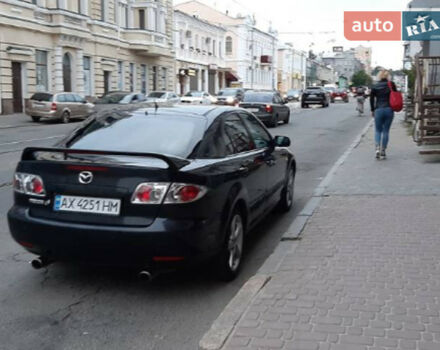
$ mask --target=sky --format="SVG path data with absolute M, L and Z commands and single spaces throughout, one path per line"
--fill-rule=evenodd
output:
M 279 42 L 292 42 L 295 48 L 307 51 L 311 49 L 316 53 L 324 51 L 331 51 L 333 46 L 343 46 L 344 50 L 360 45 L 372 47 L 372 67 L 378 65 L 394 69 L 401 69 L 403 57 L 403 43 L 396 41 L 357 42 L 345 40 L 343 33 L 343 23 L 344 11 L 405 11 L 409 0 L 197 0 L 224 12 L 228 10 L 231 15 L 239 13 L 243 15 L 254 14 L 259 28 L 264 30 L 268 29 L 270 25 L 279 32 Z M 185 2 L 185 0 L 174 0 L 174 4 Z M 312 34 L 304 34 L 305 31 Z

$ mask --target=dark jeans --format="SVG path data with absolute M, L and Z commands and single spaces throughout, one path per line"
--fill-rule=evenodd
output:
M 383 108 L 377 108 L 375 111 L 375 142 L 377 147 L 381 146 L 382 148 L 386 149 L 388 144 L 389 138 L 389 133 L 392 122 L 393 121 L 394 113 L 390 106 Z

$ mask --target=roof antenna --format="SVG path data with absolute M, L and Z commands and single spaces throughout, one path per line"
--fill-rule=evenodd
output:
M 155 108 L 155 113 L 157 113 L 158 107 L 159 107 L 157 102 L 155 100 L 154 104 Z

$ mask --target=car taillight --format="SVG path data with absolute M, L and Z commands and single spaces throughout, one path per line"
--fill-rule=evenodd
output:
M 131 202 L 134 204 L 161 204 L 169 188 L 169 184 L 165 183 L 140 183 L 137 187 L 132 197 Z
M 271 105 L 267 105 L 266 104 L 265 109 L 267 113 L 271 113 L 273 110 L 273 109 Z
M 54 101 L 51 105 L 51 111 L 56 111 L 57 109 L 57 105 Z
M 133 194 L 131 202 L 134 204 L 180 204 L 193 202 L 201 198 L 207 191 L 206 187 L 198 185 L 178 183 L 140 183 Z
M 43 181 L 41 177 L 37 175 L 22 173 L 17 172 L 14 176 L 14 180 L 13 185 L 15 191 L 21 193 L 29 195 L 40 196 L 45 196 L 46 194 L 44 185 Z

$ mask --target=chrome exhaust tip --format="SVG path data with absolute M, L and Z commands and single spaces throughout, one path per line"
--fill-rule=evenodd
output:
M 153 280 L 153 276 L 149 271 L 143 270 L 138 273 L 138 277 L 142 280 L 143 280 L 147 282 L 151 282 Z
M 40 257 L 31 261 L 30 263 L 33 268 L 38 270 L 39 269 L 43 268 L 47 266 L 51 263 L 51 261 L 44 257 Z

